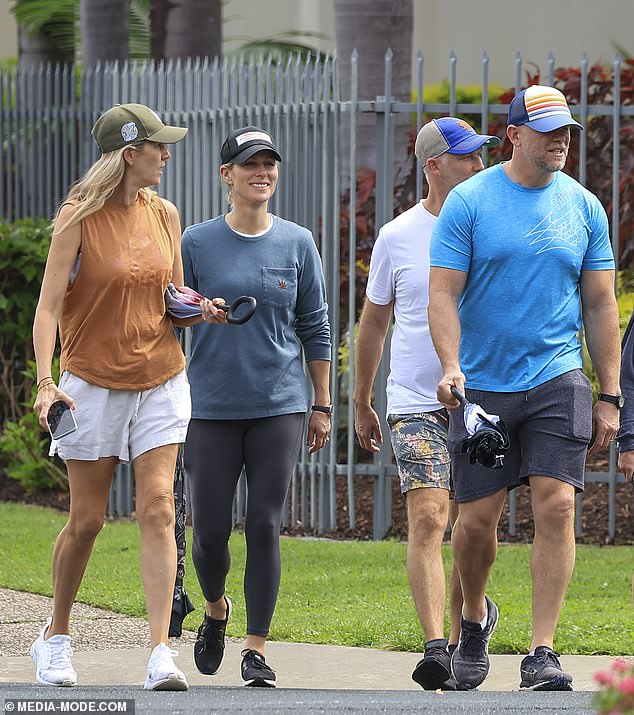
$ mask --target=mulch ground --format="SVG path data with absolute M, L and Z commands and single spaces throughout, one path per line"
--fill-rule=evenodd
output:
M 601 545 L 606 544 L 634 544 L 634 490 L 630 484 L 616 484 L 616 534 L 613 540 L 609 538 L 608 523 L 608 484 L 588 483 L 582 498 L 582 535 L 577 538 L 578 543 Z M 344 477 L 339 477 L 337 487 L 337 519 L 338 529 L 320 535 L 332 538 L 370 540 L 373 533 L 373 480 L 367 477 L 356 477 L 355 484 L 356 523 L 354 529 L 349 526 L 346 484 Z M 52 490 L 29 494 L 17 483 L 0 472 L 0 501 L 11 501 L 68 510 L 69 500 L 67 492 Z M 499 540 L 503 542 L 525 543 L 532 541 L 533 527 L 528 487 L 520 487 L 517 491 L 516 529 L 514 536 L 509 532 L 508 503 L 503 513 L 498 530 Z M 400 493 L 398 483 L 395 478 L 392 483 L 392 520 L 388 536 L 404 540 L 407 536 L 407 519 L 404 499 Z M 603 472 L 608 470 L 607 453 L 590 459 L 587 465 L 589 471 Z M 284 529 L 285 533 L 292 535 L 312 535 L 312 530 L 299 527 Z

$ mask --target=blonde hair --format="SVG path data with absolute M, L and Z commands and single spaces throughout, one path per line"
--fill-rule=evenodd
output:
M 77 209 L 72 217 L 61 227 L 57 226 L 60 210 L 51 224 L 60 231 L 65 230 L 78 223 L 84 218 L 100 210 L 112 195 L 121 182 L 125 173 L 126 165 L 123 155 L 126 149 L 140 150 L 145 142 L 140 142 L 103 154 L 88 170 L 79 180 L 72 185 L 67 196 L 60 206 L 69 203 L 76 205 Z M 154 193 L 148 188 L 141 188 L 138 193 L 142 201 L 149 204 Z

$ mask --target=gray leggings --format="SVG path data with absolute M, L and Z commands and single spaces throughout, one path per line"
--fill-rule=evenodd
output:
M 298 459 L 305 418 L 304 412 L 277 416 L 242 420 L 191 420 L 184 452 L 185 468 L 189 479 L 193 525 L 193 561 L 204 597 L 211 602 L 219 600 L 225 592 L 225 583 L 230 564 L 228 544 L 232 529 L 232 507 L 237 482 L 244 464 L 247 483 L 247 503 L 245 529 L 247 551 L 244 584 L 247 618 L 247 634 L 265 637 L 268 633 L 278 594 L 281 570 L 279 544 L 279 533 L 284 505 L 293 469 Z

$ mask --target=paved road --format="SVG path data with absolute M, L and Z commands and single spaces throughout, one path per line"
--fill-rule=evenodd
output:
M 72 692 L 55 690 L 43 693 L 41 688 L 19 684 L 1 684 L 0 689 L 4 697 L 4 712 L 9 713 L 5 705 L 12 699 L 31 698 L 40 702 L 43 708 L 45 696 L 84 699 L 122 698 L 135 700 L 135 715 L 162 715 L 212 713 L 274 713 L 282 715 L 306 715 L 340 713 L 430 713 L 436 715 L 451 715 L 462 713 L 473 715 L 537 713 L 541 715 L 587 715 L 595 712 L 591 706 L 591 694 L 586 692 L 577 693 L 482 692 L 438 694 L 422 691 L 329 690 L 325 689 L 250 689 L 238 687 L 213 687 L 193 686 L 188 693 L 146 693 L 138 688 L 78 687 Z
M 0 713 L 49 712 L 46 699 L 59 698 L 78 700 L 112 698 L 134 700 L 136 713 L 158 715 L 200 713 L 279 713 L 283 714 L 344 713 L 424 713 L 479 715 L 505 713 L 536 713 L 547 715 L 584 715 L 593 713 L 591 691 L 596 689 L 594 673 L 609 668 L 613 658 L 601 656 L 562 656 L 562 666 L 574 676 L 575 693 L 535 693 L 518 691 L 520 655 L 491 655 L 491 673 L 478 692 L 438 693 L 422 691 L 410 678 L 420 654 L 300 643 L 270 642 L 267 646 L 267 659 L 276 670 L 279 688 L 268 690 L 241 687 L 240 660 L 241 641 L 229 639 L 221 673 L 212 677 L 200 674 L 193 663 L 192 646 L 195 634 L 187 632 L 172 643 L 181 653 L 175 660 L 188 677 L 191 688 L 188 693 L 148 693 L 142 690 L 148 656 L 147 622 L 84 606 L 76 606 L 72 626 L 75 650 L 73 661 L 80 683 L 74 690 L 50 688 L 34 685 L 34 665 L 28 654 L 29 646 L 51 609 L 50 599 L 0 589 Z M 31 699 L 30 709 L 8 709 L 11 699 Z M 69 712 L 91 712 L 80 705 Z
M 142 648 L 76 652 L 73 661 L 79 676 L 80 685 L 71 691 L 33 685 L 34 675 L 33 663 L 28 656 L 0 658 L 0 693 L 5 698 L 33 698 L 40 702 L 47 698 L 111 698 L 134 699 L 136 713 L 157 715 L 200 713 L 278 713 L 286 715 L 322 713 L 419 713 L 484 715 L 502 713 L 539 713 L 543 715 L 582 715 L 594 713 L 591 704 L 592 674 L 608 665 L 611 658 L 563 657 L 564 666 L 574 674 L 578 691 L 570 693 L 535 693 L 517 691 L 520 656 L 492 656 L 492 672 L 478 692 L 442 693 L 424 692 L 411 679 L 411 670 L 416 661 L 416 654 L 306 644 L 270 643 L 267 648 L 269 660 L 277 669 L 279 687 L 275 690 L 242 688 L 239 670 L 241 643 L 229 642 L 222 671 L 216 677 L 204 676 L 195 670 L 190 646 L 182 649 L 177 661 L 187 674 L 191 687 L 189 693 L 148 693 L 142 690 L 148 651 Z

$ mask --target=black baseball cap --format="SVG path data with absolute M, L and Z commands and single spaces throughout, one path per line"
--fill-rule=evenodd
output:
M 277 160 L 281 162 L 282 160 L 281 156 L 275 147 L 271 136 L 263 130 L 254 126 L 248 126 L 234 130 L 228 135 L 223 144 L 221 150 L 221 160 L 223 164 L 233 163 L 240 164 L 244 163 L 252 157 L 256 153 L 267 150 L 272 152 Z

